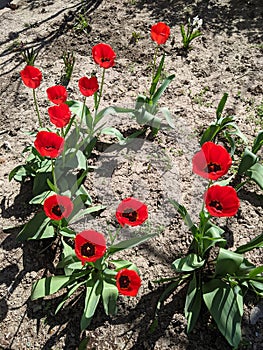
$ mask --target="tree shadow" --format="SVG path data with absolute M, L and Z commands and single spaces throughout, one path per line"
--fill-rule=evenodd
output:
M 32 205 L 29 204 L 29 201 L 33 198 L 32 189 L 32 181 L 28 180 L 30 181 L 22 182 L 21 185 L 20 190 L 18 194 L 15 198 L 13 203 L 10 206 L 7 200 L 6 196 L 4 196 L 0 203 L 1 215 L 4 218 L 9 218 L 14 217 L 17 219 L 25 220 L 27 218 L 36 210 L 36 206 Z
M 257 194 L 252 188 L 251 191 L 243 187 L 238 193 L 239 199 L 247 201 L 256 208 L 255 209 L 255 211 L 257 207 L 262 209 L 263 205 L 263 195 L 261 194 Z
M 16 240 L 16 236 L 18 232 L 18 229 L 13 229 L 11 234 L 3 234 L 6 236 L 1 243 L 0 246 L 3 252 L 8 252 L 21 247 L 22 251 L 21 256 L 16 256 L 11 259 L 8 254 L 6 259 L 10 259 L 10 264 L 5 266 L 0 272 L 0 284 L 6 285 L 6 289 L 5 296 L 0 301 L 1 310 L 0 315 L 0 320 L 3 322 L 9 310 L 7 300 L 12 297 L 13 294 L 16 289 L 21 283 L 26 274 L 34 271 L 39 273 L 39 270 L 44 269 L 44 274 L 46 270 L 54 272 L 54 266 L 52 262 L 54 259 L 56 252 L 56 248 L 51 246 L 52 240 L 49 239 L 40 241 L 30 241 L 25 244 Z M 10 348 L 11 348 L 14 340 L 17 335 L 25 317 L 25 312 L 19 323 L 17 321 L 17 329 L 11 340 Z M 23 269 L 19 269 L 18 261 L 22 258 L 22 263 Z M 16 308 L 22 307 L 26 302 Z
M 146 7 L 151 12 L 153 20 L 157 21 L 160 20 L 167 22 L 168 25 L 186 24 L 188 18 L 191 17 L 198 16 L 203 19 L 203 23 L 204 31 L 208 27 L 216 34 L 225 30 L 229 37 L 235 33 L 240 33 L 240 35 L 245 35 L 250 43 L 261 44 L 263 36 L 262 30 L 263 10 L 263 2 L 260 0 L 245 1 L 241 0 L 231 0 L 227 3 L 223 3 L 218 1 L 214 2 L 207 0 L 196 0 L 195 2 L 188 0 L 162 0 L 158 1 L 158 5 L 154 2 L 150 0 L 137 0 L 135 6 L 141 10 Z
M 12 39 L 18 38 L 22 33 L 26 33 L 29 29 L 35 27 L 41 28 L 42 25 L 47 23 L 53 20 L 66 11 L 70 12 L 70 14 L 64 16 L 64 18 L 56 30 L 52 31 L 41 38 L 37 36 L 37 38 L 26 44 L 26 49 L 34 49 L 34 51 L 39 52 L 46 47 L 50 46 L 53 42 L 67 32 L 67 27 L 68 21 L 75 17 L 84 7 L 85 11 L 85 15 L 89 15 L 99 7 L 103 0 L 87 0 L 84 2 L 82 1 L 76 4 L 60 10 L 50 16 L 46 18 L 41 21 L 36 21 L 30 25 L 30 28 L 23 28 L 19 31 L 15 32 L 10 32 L 7 39 L 0 41 L 0 47 L 8 43 Z M 8 64 L 15 61 L 14 59 L 18 52 L 22 52 L 24 48 L 22 43 L 22 46 L 17 48 L 12 55 L 12 49 L 8 48 L 2 51 L 0 57 L 9 57 L 4 60 L 0 65 L 2 72 L 0 76 L 6 75 L 17 69 L 21 63 L 22 59 L 16 64 L 11 69 L 4 71 L 4 67 Z M 32 6 L 32 1 L 27 6 L 30 10 L 30 6 Z

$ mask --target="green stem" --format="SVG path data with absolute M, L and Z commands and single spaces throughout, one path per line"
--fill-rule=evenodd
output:
M 33 89 L 33 95 L 35 107 L 38 119 L 39 124 L 42 129 L 42 124 L 39 111 L 38 104 L 37 102 L 35 89 Z
M 113 237 L 110 237 L 111 242 L 109 243 L 112 245 L 113 245 L 115 240 L 120 232 L 122 228 L 121 225 L 116 231 Z
M 249 180 L 245 180 L 245 181 L 239 184 L 235 187 L 236 192 L 238 192 L 245 184 L 249 182 Z
M 95 117 L 97 114 L 98 110 L 101 100 L 103 88 L 105 77 L 105 68 L 103 68 L 102 77 L 100 88 L 99 93 L 99 97 L 96 105 L 95 106 Z
M 211 185 L 213 180 L 209 180 L 207 187 L 205 192 L 208 190 Z M 203 200 L 202 208 L 201 211 L 204 211 L 205 201 Z
M 54 159 L 51 159 L 52 169 L 52 174 L 54 186 L 56 190 L 56 192 L 58 191 L 56 179 L 55 172 Z
M 81 129 L 83 119 L 84 113 L 86 102 L 86 96 L 85 96 L 83 101 L 83 105 L 81 115 L 80 123 L 80 127 Z
M 157 55 L 158 53 L 159 47 L 158 44 L 155 48 L 153 62 L 152 78 L 152 83 L 153 81 L 155 76 L 156 66 Z

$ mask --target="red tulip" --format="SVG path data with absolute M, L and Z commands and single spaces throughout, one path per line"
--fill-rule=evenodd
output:
M 159 45 L 164 44 L 167 40 L 169 38 L 170 32 L 170 27 L 165 24 L 166 23 L 160 22 L 151 27 L 151 39 L 157 43 Z
M 50 87 L 46 90 L 48 98 L 53 104 L 59 105 L 63 103 L 67 100 L 67 92 L 65 87 L 61 85 L 57 85 L 55 86 Z
M 61 104 L 57 106 L 52 106 L 48 108 L 48 112 L 50 119 L 51 123 L 53 123 L 56 127 L 61 128 L 67 125 L 69 122 L 71 116 L 71 112 L 68 105 L 64 103 Z
M 137 272 L 133 270 L 131 270 L 124 268 L 117 273 L 116 278 L 116 284 L 120 294 L 130 296 L 136 296 L 141 285 L 141 279 Z
M 78 83 L 79 89 L 83 96 L 84 95 L 86 97 L 92 96 L 97 90 L 98 92 L 99 87 L 97 79 L 94 75 L 93 77 L 89 78 L 85 77 L 80 78 L 79 82 Z
M 31 88 L 35 89 L 35 88 L 39 87 L 40 84 L 42 79 L 42 75 L 41 71 L 37 68 L 36 67 L 27 65 L 21 72 L 20 70 L 20 75 L 24 84 L 28 87 Z
M 148 217 L 148 210 L 146 205 L 135 198 L 130 197 L 125 199 L 124 199 L 119 205 L 116 211 L 116 218 L 120 225 L 123 226 L 126 224 L 130 226 L 137 226 L 142 224 Z
M 106 242 L 105 237 L 100 233 L 92 230 L 88 230 L 77 234 L 75 238 L 75 252 L 77 257 L 81 260 L 83 265 L 87 262 L 94 262 L 99 259 L 105 254 L 106 250 Z
M 73 204 L 70 198 L 68 197 L 55 194 L 47 198 L 44 202 L 44 210 L 46 215 L 53 220 L 61 220 L 61 219 L 69 217 L 73 209 Z
M 212 180 L 216 180 L 227 173 L 232 163 L 232 159 L 227 151 L 223 146 L 214 144 L 214 143 L 209 141 L 203 144 L 201 150 L 195 154 L 192 161 L 193 167 L 193 172 L 205 178 Z
M 224 186 L 214 185 L 209 188 L 204 195 L 205 203 L 206 207 L 208 211 L 212 216 L 221 217 L 229 217 L 234 216 L 237 212 L 239 208 L 240 204 L 237 194 L 234 188 L 230 186 Z
M 44 157 L 56 158 L 62 153 L 64 146 L 64 138 L 63 138 L 59 136 L 55 133 L 46 131 L 39 131 L 37 135 L 35 140 L 34 145 L 39 154 Z
M 102 43 L 99 43 L 92 48 L 92 55 L 95 62 L 97 64 L 102 67 L 106 69 L 112 67 L 114 64 L 114 60 L 116 57 L 116 55 L 110 45 Z

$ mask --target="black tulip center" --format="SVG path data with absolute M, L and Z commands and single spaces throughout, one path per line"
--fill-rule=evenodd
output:
M 111 61 L 110 60 L 110 58 L 104 57 L 102 57 L 101 60 L 102 63 L 107 62 Z
M 125 209 L 122 214 L 123 217 L 128 219 L 131 222 L 135 222 L 138 218 L 138 213 L 134 210 L 131 208 L 127 209 Z
M 209 205 L 211 206 L 209 207 L 214 207 L 216 210 L 221 211 L 222 211 L 223 208 L 220 202 L 215 200 L 211 201 Z
M 120 286 L 122 288 L 128 288 L 130 283 L 129 277 L 127 276 L 121 276 L 119 280 Z
M 86 257 L 90 257 L 94 256 L 95 252 L 95 245 L 89 242 L 86 243 L 81 246 L 81 255 Z
M 208 162 L 206 169 L 208 173 L 220 171 L 221 170 L 221 166 L 220 165 L 216 163 L 210 162 L 209 164 Z
M 52 213 L 59 217 L 62 216 L 63 212 L 65 211 L 65 207 L 63 205 L 59 205 L 59 204 L 55 206 L 52 208 Z

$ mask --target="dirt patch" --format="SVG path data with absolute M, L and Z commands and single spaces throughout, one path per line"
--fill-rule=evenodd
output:
M 184 301 L 186 290 L 182 289 L 168 299 L 161 314 L 158 329 L 150 335 L 148 328 L 154 314 L 156 304 L 163 288 L 153 284 L 153 280 L 171 275 L 171 262 L 187 252 L 191 237 L 178 215 L 168 202 L 168 197 L 175 199 L 187 207 L 195 219 L 200 209 L 200 201 L 205 185 L 203 180 L 192 174 L 191 159 L 198 146 L 200 134 L 214 119 L 217 105 L 224 92 L 228 92 L 227 113 L 234 115 L 241 130 L 251 141 L 263 125 L 263 107 L 262 70 L 263 66 L 262 29 L 263 5 L 261 0 L 243 1 L 233 0 L 217 1 L 157 1 L 128 0 L 122 1 L 22 1 L 10 3 L 17 5 L 14 9 L 0 4 L 1 27 L 0 82 L 1 103 L 0 150 L 1 239 L 0 298 L 0 348 L 8 349 L 76 349 L 83 338 L 89 337 L 88 349 L 153 349 L 157 350 L 174 349 L 231 349 L 204 310 L 195 330 L 188 337 L 185 332 Z M 107 72 L 105 91 L 102 107 L 114 104 L 123 107 L 132 106 L 138 93 L 143 93 L 150 84 L 150 63 L 155 49 L 149 39 L 150 26 L 160 20 L 171 26 L 172 36 L 164 49 L 166 53 L 165 72 L 176 76 L 162 99 L 162 104 L 170 109 L 177 129 L 161 131 L 154 140 L 144 137 L 138 138 L 128 147 L 115 146 L 110 138 L 101 139 L 91 161 L 97 167 L 85 182 L 95 203 L 106 204 L 107 208 L 97 219 L 88 218 L 79 224 L 79 229 L 83 227 L 104 230 L 108 223 L 114 225 L 114 211 L 119 200 L 128 196 L 139 197 L 147 203 L 150 213 L 149 231 L 159 232 L 157 237 L 128 253 L 125 257 L 136 263 L 142 274 L 143 284 L 138 297 L 133 299 L 119 297 L 118 316 L 106 317 L 101 306 L 96 315 L 89 330 L 81 334 L 79 322 L 84 300 L 80 300 L 54 316 L 57 298 L 33 302 L 29 300 L 31 284 L 48 271 L 53 272 L 57 246 L 47 247 L 51 242 L 16 242 L 17 228 L 10 234 L 4 234 L 1 228 L 21 225 L 26 222 L 35 209 L 27 204 L 30 197 L 30 183 L 22 187 L 17 183 L 8 181 L 8 173 L 23 161 L 22 150 L 34 139 L 27 133 L 38 128 L 31 93 L 21 82 L 19 72 L 23 67 L 20 52 L 23 46 L 40 49 L 37 64 L 44 76 L 43 82 L 37 91 L 42 115 L 47 115 L 46 88 L 59 81 L 63 73 L 62 55 L 65 50 L 74 50 L 76 59 L 75 69 L 68 90 L 70 99 L 80 100 L 77 85 L 79 77 L 96 69 L 91 56 L 91 47 L 100 41 L 110 44 L 117 53 L 116 66 Z M 240 192 L 241 206 L 238 216 L 218 221 L 225 230 L 229 246 L 241 245 L 262 232 L 262 192 L 249 185 Z M 242 326 L 244 340 L 241 349 L 263 350 L 262 318 L 251 318 L 260 307 L 259 301 L 247 296 Z M 202 36 L 193 42 L 193 49 L 186 55 L 182 55 L 179 25 L 189 17 L 198 15 L 203 21 Z M 139 127 L 126 115 L 110 115 L 107 122 L 126 134 Z M 77 19 L 84 3 L 90 29 L 86 31 L 77 30 Z M 254 263 L 263 264 L 262 249 L 246 255 Z M 134 233 L 127 229 L 123 234 L 129 238 Z

